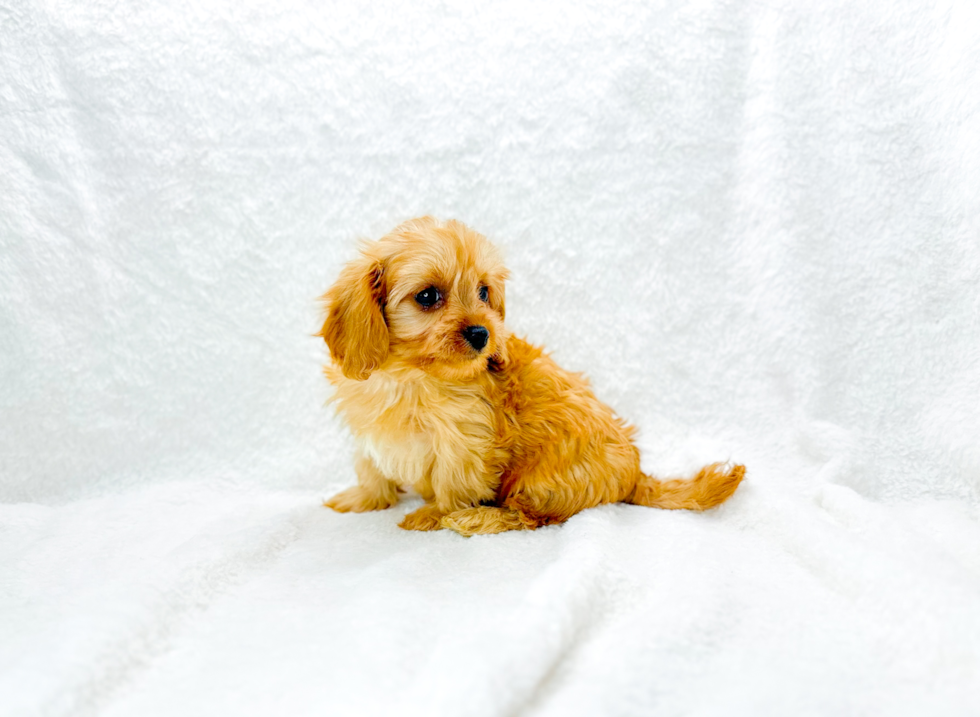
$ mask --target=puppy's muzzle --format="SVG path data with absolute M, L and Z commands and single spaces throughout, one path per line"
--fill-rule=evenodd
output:
M 489 331 L 483 326 L 470 326 L 462 330 L 461 333 L 468 344 L 478 351 L 481 351 L 486 345 L 489 339 Z

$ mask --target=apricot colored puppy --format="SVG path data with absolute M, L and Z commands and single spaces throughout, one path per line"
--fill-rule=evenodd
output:
M 327 316 L 321 332 L 333 358 L 325 373 L 336 389 L 334 399 L 360 446 L 356 464 L 358 484 L 325 502 L 339 512 L 381 510 L 396 504 L 401 487 L 413 487 L 427 502 L 400 522 L 402 528 L 420 530 L 451 529 L 463 535 L 526 529 L 565 521 L 580 510 L 617 501 L 661 508 L 703 510 L 721 503 L 735 491 L 744 474 L 744 466 L 705 466 L 692 480 L 657 480 L 640 472 L 639 452 L 632 442 L 633 430 L 595 397 L 583 376 L 565 371 L 540 349 L 508 333 L 504 325 L 506 269 L 492 243 L 458 221 L 441 222 L 425 217 L 406 222 L 378 241 L 366 243 L 325 296 Z

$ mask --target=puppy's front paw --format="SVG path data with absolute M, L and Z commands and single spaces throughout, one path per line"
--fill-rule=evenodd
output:
M 340 493 L 324 502 L 325 506 L 342 513 L 349 512 L 363 512 L 387 509 L 397 502 L 397 497 L 393 500 L 386 496 L 369 491 L 361 486 L 355 486 Z
M 424 505 L 420 508 L 406 515 L 399 527 L 408 530 L 428 531 L 441 529 L 440 521 L 444 514 L 433 504 L 429 503 Z

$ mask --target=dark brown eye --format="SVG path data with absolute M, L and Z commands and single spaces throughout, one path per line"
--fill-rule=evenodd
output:
M 436 305 L 440 300 L 442 298 L 440 292 L 434 287 L 427 287 L 427 288 L 417 293 L 414 298 L 417 303 L 424 309 L 429 309 Z
M 487 286 L 481 286 L 479 289 L 479 296 L 480 300 L 484 302 L 488 302 L 489 296 L 489 290 Z

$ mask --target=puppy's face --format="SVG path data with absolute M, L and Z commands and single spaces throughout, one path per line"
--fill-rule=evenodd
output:
M 328 314 L 322 333 L 335 360 L 349 378 L 362 379 L 387 362 L 417 367 L 446 380 L 466 380 L 487 369 L 490 359 L 502 361 L 506 338 L 504 326 L 504 286 L 507 274 L 497 251 L 483 236 L 454 221 L 441 224 L 427 217 L 406 222 L 381 240 L 364 246 L 361 258 L 346 267 L 336 285 L 327 293 Z

